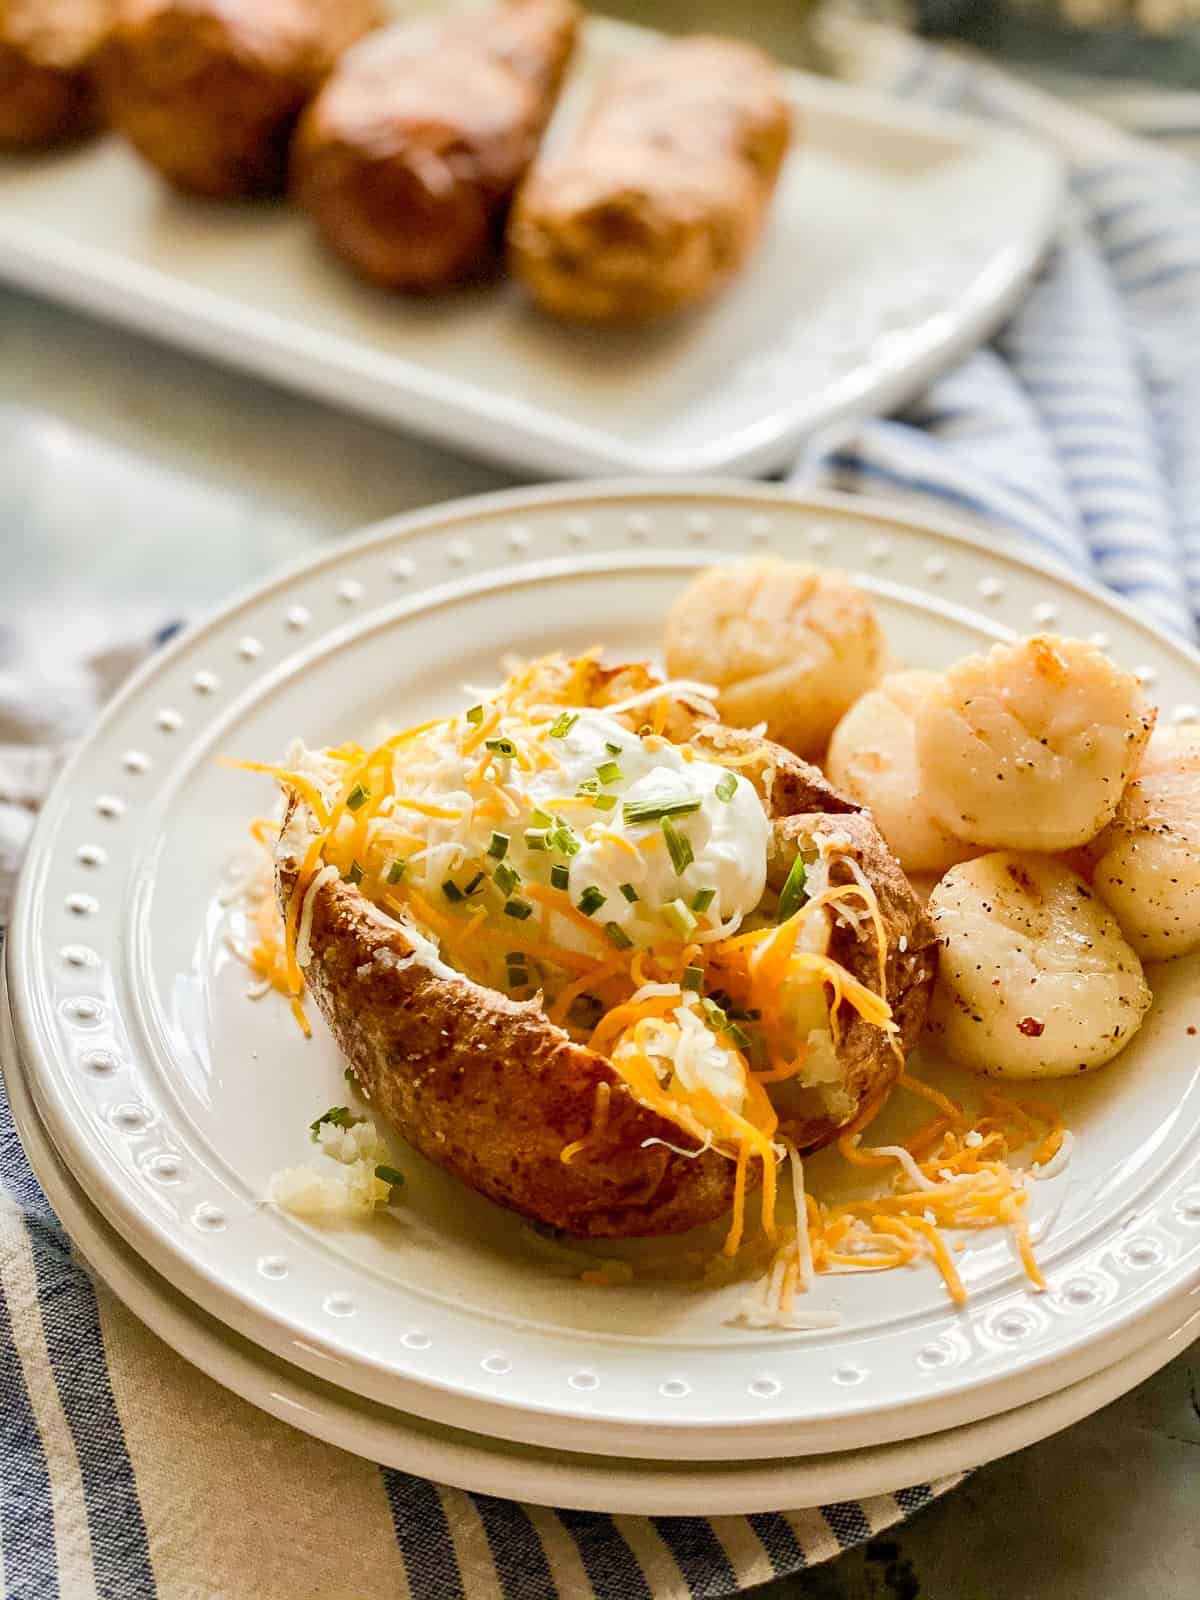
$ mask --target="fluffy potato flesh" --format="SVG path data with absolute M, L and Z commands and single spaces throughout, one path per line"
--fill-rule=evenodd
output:
M 852 706 L 834 730 L 825 765 L 831 781 L 869 809 L 889 846 L 907 871 L 939 873 L 972 854 L 971 848 L 942 825 L 932 814 L 924 793 L 916 749 L 914 717 L 927 695 L 940 681 L 936 674 L 920 671 L 890 674 Z
M 1153 727 L 1154 715 L 1133 675 L 1121 670 L 1099 649 L 1080 640 L 1039 635 L 962 659 L 926 696 L 916 715 L 916 748 L 922 787 L 934 817 L 959 837 L 976 845 L 1053 852 L 1083 845 L 1112 819 L 1127 781 L 1136 768 Z
M 821 753 L 838 721 L 858 697 L 880 680 L 887 647 L 870 599 L 844 574 L 766 558 L 729 568 L 713 568 L 699 575 L 677 599 L 668 615 L 665 638 L 666 663 L 671 676 L 697 678 L 717 686 L 722 721 L 746 728 L 765 722 L 768 737 L 805 756 Z
M 1095 889 L 1115 915 L 1127 939 L 1143 959 L 1154 961 L 1192 953 L 1200 948 L 1200 729 L 1156 731 L 1149 744 L 1140 769 L 1123 796 L 1115 818 L 1091 848 Z
M 1118 1053 L 1139 1027 L 1152 999 L 1140 963 L 1113 917 L 1082 878 L 1057 861 L 1032 855 L 996 851 L 952 868 L 933 893 L 929 908 L 942 945 L 928 1028 L 955 1061 L 988 1075 L 1021 1079 L 1064 1076 L 1102 1065 Z

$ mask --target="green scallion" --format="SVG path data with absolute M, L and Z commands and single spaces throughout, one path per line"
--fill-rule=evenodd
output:
M 596 795 L 599 791 L 599 781 L 596 779 L 587 779 L 581 781 L 578 785 L 576 791 L 576 796 Z
M 553 887 L 560 890 L 566 890 L 569 885 L 569 869 L 564 865 L 557 863 L 551 867 L 550 880 Z
M 486 874 L 482 871 L 478 871 L 471 879 L 465 887 L 463 892 L 465 897 L 469 897 L 475 893 L 483 882 Z
M 611 794 L 598 794 L 592 800 L 592 808 L 603 812 L 609 812 L 615 809 L 618 802 L 618 796 Z
M 484 716 L 484 710 L 482 704 L 477 704 L 466 711 L 465 715 L 467 722 L 477 726 L 482 723 Z
M 750 1047 L 751 1041 L 749 1036 L 737 1023 L 730 1021 L 724 1031 L 727 1038 L 740 1050 L 744 1052 Z
M 716 896 L 716 889 L 712 887 L 706 887 L 697 891 L 692 900 L 692 909 L 698 913 L 704 913 L 710 908 Z
M 496 868 L 493 874 L 493 881 L 502 894 L 508 896 L 520 882 L 520 876 L 508 863 L 502 862 Z
M 694 860 L 694 853 L 689 839 L 677 829 L 670 816 L 664 816 L 661 823 L 662 830 L 676 875 L 681 875 Z
M 353 860 L 349 869 L 346 875 L 346 881 L 355 886 L 359 885 L 363 882 L 364 871 L 363 867 L 357 860 Z
M 356 811 L 362 808 L 370 798 L 370 789 L 360 782 L 354 784 L 346 800 L 347 808 L 352 811 Z
M 358 1120 L 347 1106 L 333 1106 L 321 1115 L 310 1124 L 310 1134 L 313 1140 L 317 1140 L 321 1126 L 326 1124 L 345 1129 L 355 1125 Z
M 513 759 L 516 755 L 516 745 L 512 739 L 505 737 L 499 737 L 485 740 L 485 748 L 505 759 Z
M 640 897 L 635 887 L 630 883 L 627 882 L 620 885 L 620 891 L 627 901 L 634 903 L 638 902 Z
M 684 969 L 681 980 L 682 989 L 698 993 L 702 991 L 704 978 L 703 970 L 698 967 L 689 966 Z
M 376 1178 L 392 1187 L 399 1187 L 404 1185 L 405 1181 L 404 1175 L 396 1169 L 385 1164 L 378 1164 L 373 1171 Z
M 392 860 L 387 870 L 385 881 L 389 884 L 395 885 L 401 882 L 407 870 L 407 863 L 404 859 L 397 857 Z
M 592 916 L 605 902 L 607 898 L 598 887 L 591 885 L 584 889 L 577 904 L 579 910 L 586 916 Z
M 536 829 L 548 829 L 552 824 L 552 819 L 550 815 L 541 809 L 535 809 L 532 814 L 530 820 L 531 826 Z
M 516 898 L 511 898 L 505 903 L 504 910 L 505 914 L 517 920 L 525 920 L 532 914 L 533 906 L 529 902 Z
M 563 738 L 570 732 L 578 720 L 578 715 L 563 711 L 555 720 L 548 731 L 550 737 Z
M 463 892 L 453 880 L 447 878 L 442 885 L 442 891 L 445 897 L 453 903 L 460 903 L 464 898 Z
M 784 923 L 796 912 L 806 899 L 806 867 L 802 857 L 798 854 L 789 871 L 780 895 L 777 912 L 777 922 Z
M 623 753 L 623 747 L 619 744 L 607 740 L 605 746 L 607 752 L 614 757 L 618 756 Z
M 603 784 L 609 784 L 621 781 L 624 775 L 620 765 L 614 760 L 610 760 L 599 765 L 596 770 L 599 781 Z
M 626 825 L 661 821 L 665 818 L 689 815 L 699 811 L 702 805 L 700 797 L 689 796 L 676 799 L 656 801 L 652 800 L 626 802 L 622 811 Z
M 582 846 L 574 833 L 568 825 L 560 819 L 556 819 L 556 825 L 553 832 L 548 837 L 552 848 L 569 858 L 577 854 Z
M 738 780 L 735 774 L 727 772 L 719 781 L 715 787 L 715 794 L 718 799 L 727 803 L 732 800 L 737 790 Z
M 687 938 L 695 931 L 697 924 L 696 918 L 684 901 L 678 898 L 662 906 L 663 917 L 681 938 Z
M 487 852 L 489 856 L 499 861 L 505 857 L 510 843 L 510 836 L 493 830 Z
M 605 935 L 616 948 L 624 950 L 632 947 L 633 942 L 626 932 L 614 921 L 609 921 L 604 926 Z
M 524 842 L 527 848 L 532 851 L 545 851 L 547 847 L 547 832 L 543 829 L 534 829 L 525 831 Z

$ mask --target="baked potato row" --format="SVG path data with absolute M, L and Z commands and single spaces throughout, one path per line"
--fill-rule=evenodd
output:
M 632 1237 L 680 1232 L 717 1219 L 729 1210 L 734 1190 L 735 1164 L 714 1149 L 680 1154 L 692 1141 L 674 1123 L 639 1104 L 610 1060 L 549 1021 L 538 1000 L 519 1002 L 461 976 L 382 912 L 353 883 L 336 878 L 315 885 L 306 902 L 312 918 L 307 983 L 371 1106 L 424 1155 L 494 1201 L 537 1221 L 582 1237 Z M 838 1115 L 809 1089 L 778 1097 L 782 1122 L 801 1150 L 823 1146 L 863 1107 L 890 1088 L 922 1027 L 936 966 L 936 939 L 932 925 L 869 817 L 800 758 L 750 733 L 704 724 L 690 736 L 698 754 L 716 762 L 733 757 L 758 791 L 773 826 L 769 878 L 778 888 L 799 851 L 809 849 L 817 833 L 837 838 L 830 883 L 851 881 L 854 861 L 876 892 L 887 940 L 882 965 L 898 1031 L 895 1040 L 842 1005 Z M 878 988 L 881 957 L 869 926 L 862 935 L 834 918 L 829 954 L 868 987 Z M 296 887 L 305 813 L 294 799 L 284 824 L 277 864 L 277 896 L 285 909 Z M 597 1089 L 608 1086 L 608 1118 L 594 1127 Z M 761 1162 L 751 1160 L 748 1185 L 761 1183 Z M 568 1165 L 562 1150 L 578 1140 L 584 1144 Z

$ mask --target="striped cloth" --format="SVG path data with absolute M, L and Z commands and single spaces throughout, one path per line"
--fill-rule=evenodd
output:
M 0 1088 L 0 1591 L 11 1600 L 143 1600 L 355 1600 L 412 1596 L 416 1600 L 554 1600 L 719 1597 L 825 1560 L 920 1507 L 952 1482 L 795 1514 L 713 1519 L 653 1519 L 556 1512 L 448 1489 L 350 1457 L 276 1422 L 230 1396 L 169 1351 L 87 1275 L 31 1176 Z M 894 494 L 963 512 L 1121 590 L 1178 633 L 1193 633 L 1200 596 L 1200 436 L 1200 391 L 1200 196 L 1190 166 L 1165 149 L 1164 128 L 1189 136 L 1179 117 L 1155 110 L 1156 147 L 1137 143 L 983 69 L 871 29 L 854 38 L 852 74 L 917 97 L 1022 121 L 1057 142 L 1072 165 L 1072 191 L 1061 244 L 1004 334 L 943 379 L 901 417 L 857 426 L 814 442 L 796 468 L 795 481 Z M 112 653 L 47 694 L 44 685 L 0 672 L 0 922 L 32 814 L 58 764 L 53 746 L 72 736 L 127 662 Z

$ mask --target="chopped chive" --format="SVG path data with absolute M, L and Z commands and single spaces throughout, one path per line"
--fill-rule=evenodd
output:
M 691 902 L 693 910 L 698 913 L 704 913 L 710 908 L 716 896 L 716 889 L 712 887 L 706 887 L 698 890 Z
M 620 885 L 620 891 L 629 903 L 636 903 L 640 898 L 636 889 L 631 883 L 626 882 Z
M 614 810 L 618 802 L 618 796 L 611 794 L 600 794 L 593 797 L 592 808 L 606 813 Z
M 510 898 L 504 906 L 504 913 L 509 916 L 518 920 L 526 920 L 532 913 L 533 907 L 529 902 L 516 898 Z
M 676 875 L 681 875 L 694 860 L 694 853 L 689 839 L 678 830 L 669 815 L 662 818 L 661 826 Z
M 604 930 L 611 943 L 620 950 L 632 948 L 633 941 L 616 921 L 609 921 L 604 925 Z
M 584 889 L 577 904 L 579 910 L 586 916 L 590 916 L 604 904 L 607 898 L 598 887 L 591 885 Z
M 619 744 L 610 741 L 606 741 L 605 748 L 608 753 L 615 757 L 623 753 L 623 747 Z
M 687 797 L 670 800 L 625 802 L 623 813 L 626 824 L 632 824 L 661 821 L 665 818 L 689 815 L 700 810 L 703 801 L 698 797 Z
M 722 1031 L 728 1026 L 728 1016 L 721 1006 L 711 999 L 706 999 L 702 1003 L 706 1017 L 714 1031 Z
M 724 802 L 728 802 L 732 800 L 737 790 L 738 780 L 735 774 L 727 772 L 717 784 L 714 791 L 718 799 Z
M 407 869 L 407 862 L 403 859 L 398 857 L 393 859 L 387 870 L 386 879 L 387 884 L 398 884 L 403 878 Z
M 556 819 L 556 826 L 549 838 L 552 847 L 569 858 L 577 854 L 581 846 L 573 831 L 560 819 Z
M 484 715 L 484 710 L 482 704 L 477 704 L 466 711 L 465 716 L 467 721 L 472 724 L 477 725 L 482 723 Z
M 503 859 L 507 852 L 510 842 L 510 836 L 493 830 L 487 852 L 489 856 L 497 860 Z
M 310 1134 L 314 1142 L 318 1137 L 320 1127 L 327 1124 L 344 1129 L 353 1126 L 359 1119 L 354 1116 L 349 1107 L 343 1106 L 333 1106 L 321 1115 L 310 1124 Z
M 777 912 L 777 921 L 781 923 L 786 922 L 799 908 L 807 897 L 806 890 L 806 868 L 802 857 L 798 854 L 790 869 L 781 892 Z
M 704 976 L 703 970 L 699 967 L 689 966 L 684 969 L 681 980 L 681 985 L 683 989 L 698 993 L 702 991 Z
M 475 893 L 484 880 L 485 874 L 482 870 L 474 875 L 466 886 L 463 892 L 465 897 L 469 897 Z
M 506 736 L 485 740 L 485 748 L 506 759 L 514 758 L 517 752 L 515 742 Z
M 624 775 L 620 765 L 615 761 L 608 761 L 599 765 L 596 770 L 599 781 L 603 784 L 609 784 L 621 781 Z
M 349 810 L 356 811 L 366 804 L 370 797 L 370 789 L 359 781 L 353 787 L 347 797 L 346 804 Z
M 493 874 L 493 880 L 500 892 L 507 896 L 521 881 L 518 873 L 505 861 L 498 865 Z
M 740 1050 L 744 1051 L 748 1049 L 751 1043 L 750 1037 L 737 1023 L 730 1021 L 725 1030 L 725 1035 Z
M 575 793 L 579 796 L 592 795 L 599 793 L 599 781 L 596 779 L 588 779 L 580 782 Z
M 683 938 L 689 937 L 695 930 L 697 923 L 695 916 L 683 901 L 677 898 L 663 906 L 662 910 L 665 918 L 674 930 Z
M 552 824 L 552 819 L 550 815 L 541 809 L 535 809 L 530 817 L 531 826 L 537 829 L 548 829 Z
M 567 890 L 569 883 L 569 869 L 564 865 L 557 863 L 551 867 L 550 880 L 553 887 L 562 890 Z
M 563 738 L 570 732 L 578 720 L 578 714 L 563 712 L 555 720 L 549 730 L 549 737 Z
M 392 1187 L 399 1187 L 404 1185 L 405 1181 L 404 1175 L 396 1169 L 385 1164 L 375 1166 L 374 1173 L 376 1178 Z
M 349 869 L 346 875 L 346 881 L 356 886 L 362 883 L 364 874 L 364 870 L 361 864 L 357 860 L 353 860 Z
M 446 879 L 442 885 L 442 891 L 445 897 L 453 903 L 459 903 L 465 898 L 462 890 L 450 879 Z
M 524 836 L 524 842 L 527 848 L 534 851 L 545 851 L 547 847 L 547 833 L 544 829 L 527 830 Z

